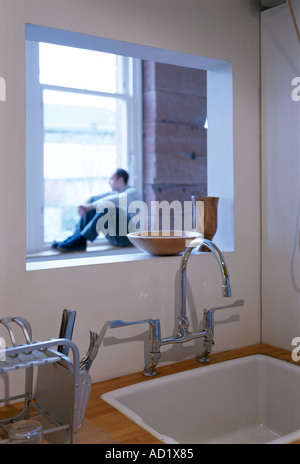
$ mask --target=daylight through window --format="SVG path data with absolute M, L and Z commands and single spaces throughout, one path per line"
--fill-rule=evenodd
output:
M 28 207 L 27 212 L 27 251 L 36 251 L 55 240 L 62 240 L 72 233 L 78 218 L 76 206 L 96 193 L 100 194 L 110 190 L 108 183 L 111 173 L 117 168 L 121 167 L 129 171 L 134 183 L 136 165 L 133 158 L 140 156 L 130 132 L 137 121 L 130 120 L 131 116 L 137 117 L 137 112 L 131 110 L 137 95 L 138 84 L 134 83 L 136 64 L 133 59 L 108 53 L 53 44 L 32 41 L 27 44 L 27 131 L 30 148 L 27 152 L 27 172 L 30 182 L 30 188 L 27 194 Z

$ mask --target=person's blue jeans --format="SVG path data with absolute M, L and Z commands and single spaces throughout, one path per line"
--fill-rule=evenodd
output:
M 97 229 L 97 223 L 103 216 L 107 214 L 107 209 L 100 213 L 97 213 L 96 209 L 91 209 L 79 220 L 75 228 L 74 235 L 82 235 L 88 240 L 93 242 L 97 237 L 99 233 Z M 103 230 L 102 231 L 105 235 L 106 238 L 112 245 L 122 247 L 133 246 L 129 240 L 126 235 L 119 235 L 120 213 L 121 215 L 119 208 L 116 208 L 115 213 L 116 223 L 115 227 L 116 235 L 112 235 Z M 128 218 L 127 219 L 127 233 L 128 231 Z

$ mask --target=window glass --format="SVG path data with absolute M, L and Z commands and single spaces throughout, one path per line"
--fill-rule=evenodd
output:
M 43 100 L 44 104 L 44 242 L 51 242 L 54 238 L 62 240 L 72 233 L 78 218 L 76 206 L 96 193 L 100 194 L 110 190 L 108 181 L 111 174 L 121 162 L 123 137 L 122 124 L 117 123 L 122 120 L 123 104 L 115 98 L 109 98 L 58 91 L 44 90 Z
M 117 167 L 127 167 L 125 94 L 117 93 L 117 83 L 124 83 L 121 62 L 117 55 L 100 52 L 45 43 L 39 43 L 39 80 L 43 94 L 43 128 L 44 134 L 43 157 L 44 199 L 43 240 L 45 244 L 55 240 L 62 240 L 73 233 L 78 217 L 76 205 L 83 203 L 92 196 L 110 191 L 108 181 L 111 174 Z
M 41 33 L 41 40 L 37 41 L 37 36 L 26 38 L 26 121 L 26 175 L 27 183 L 26 198 L 27 232 L 26 245 L 28 254 L 38 252 L 49 246 L 55 240 L 60 241 L 71 235 L 78 220 L 77 206 L 87 201 L 90 197 L 111 191 L 108 181 L 112 173 L 119 167 L 129 171 L 131 185 L 136 186 L 137 179 L 141 179 L 142 135 L 142 119 L 141 64 L 140 60 L 101 51 L 101 46 L 97 52 L 91 43 L 91 49 L 80 47 L 81 36 L 77 35 L 73 45 L 60 45 L 44 42 Z
M 52 44 L 44 43 L 40 43 L 40 83 L 66 87 L 77 88 L 89 90 L 113 93 L 117 91 L 117 56 L 113 54 Z

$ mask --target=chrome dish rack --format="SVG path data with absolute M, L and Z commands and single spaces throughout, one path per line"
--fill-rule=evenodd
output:
M 6 328 L 12 346 L 0 350 L 0 375 L 8 384 L 8 372 L 25 369 L 25 391 L 19 395 L 0 399 L 0 406 L 23 400 L 24 404 L 23 410 L 15 416 L 0 421 L 0 428 L 8 434 L 10 424 L 18 420 L 30 419 L 32 414 L 38 413 L 49 425 L 42 430 L 45 441 L 50 434 L 62 432 L 63 443 L 73 444 L 77 442 L 79 430 L 83 422 L 90 394 L 92 382 L 88 370 L 98 351 L 96 347 L 87 369 L 85 362 L 81 363 L 78 348 L 71 340 L 76 312 L 68 310 L 64 310 L 62 318 L 60 333 L 58 338 L 45 341 L 32 341 L 32 330 L 28 321 L 20 317 L 8 317 L 0 320 L 0 324 Z M 18 327 L 24 338 L 24 343 L 17 344 L 14 330 Z M 8 443 L 8 438 L 0 439 L 0 444 Z M 94 342 L 98 341 L 95 333 L 89 332 L 94 335 Z M 35 383 L 35 393 L 32 392 Z M 37 367 L 37 374 L 33 371 Z M 71 358 L 68 356 L 71 351 Z

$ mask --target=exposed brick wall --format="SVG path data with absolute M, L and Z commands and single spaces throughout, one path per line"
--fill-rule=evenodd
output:
M 153 62 L 143 62 L 144 102 L 144 197 L 149 206 L 152 200 L 162 201 L 167 199 L 168 203 L 178 199 L 181 203 L 191 199 L 191 195 L 206 195 L 207 191 L 207 131 L 204 127 L 207 115 L 207 77 L 205 71 Z

